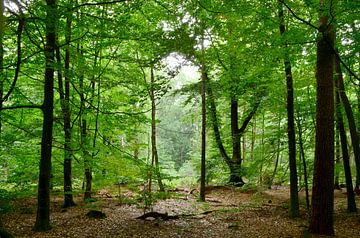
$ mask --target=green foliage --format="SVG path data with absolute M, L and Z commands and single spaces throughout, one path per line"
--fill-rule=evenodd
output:
M 204 64 L 208 72 L 216 103 L 221 136 L 226 151 L 231 151 L 232 139 L 230 124 L 230 98 L 235 95 L 239 102 L 239 120 L 244 119 L 261 94 L 262 100 L 259 109 L 242 136 L 242 166 L 241 173 L 246 181 L 245 190 L 252 190 L 260 183 L 274 182 L 287 185 L 289 175 L 287 158 L 285 78 L 283 67 L 283 55 L 287 53 L 291 62 L 294 81 L 295 111 L 298 141 L 301 130 L 308 175 L 312 174 L 314 147 L 315 96 L 316 30 L 301 23 L 287 10 L 285 16 L 287 33 L 280 38 L 277 14 L 278 1 L 147 1 L 126 1 L 122 3 L 93 6 L 74 7 L 77 3 L 70 1 L 59 1 L 57 31 L 61 62 L 54 65 L 57 71 L 70 79 L 70 101 L 72 140 L 73 190 L 77 193 L 81 191 L 84 179 L 84 154 L 88 155 L 92 169 L 94 190 L 120 183 L 135 187 L 147 180 L 154 171 L 151 165 L 149 132 L 151 119 L 150 110 L 149 89 L 154 88 L 157 104 L 157 137 L 161 174 L 167 187 L 195 187 L 198 183 L 200 159 L 200 102 L 199 65 Z M 5 210 L 10 197 L 23 190 L 32 195 L 36 187 L 40 154 L 40 140 L 42 131 L 41 110 L 25 108 L 1 111 L 0 178 Z M 22 53 L 21 70 L 15 89 L 3 106 L 40 105 L 43 97 L 44 59 L 43 53 L 45 6 L 43 2 L 29 1 L 23 9 L 26 20 L 26 32 L 22 38 Z M 360 41 L 358 13 L 359 1 L 338 1 L 336 10 L 337 48 L 344 63 L 358 75 Z M 63 184 L 64 134 L 58 81 L 56 77 L 55 86 L 52 184 L 54 191 L 61 192 Z M 11 86 L 15 71 L 17 23 L 18 15 L 8 12 L 2 40 L 4 45 L 4 66 L 1 70 L 2 92 L 7 92 Z M 207 174 L 206 179 L 208 184 L 225 184 L 229 176 L 228 167 L 219 154 L 210 119 L 207 119 Z M 318 2 L 313 0 L 287 2 L 298 16 L 316 25 Z M 349 72 L 344 71 L 347 92 L 359 124 L 359 111 L 355 109 L 358 104 L 359 90 Z M 147 207 L 158 199 L 166 198 L 168 194 L 144 193 L 140 199 Z M 72 19 L 71 42 L 66 44 L 66 18 Z M 84 118 L 87 122 L 87 141 L 81 142 L 81 122 Z M 70 52 L 70 70 L 64 70 L 65 49 Z M 150 83 L 150 66 L 155 68 L 155 83 Z M 302 166 L 298 163 L 299 177 L 303 177 Z M 278 162 L 277 172 L 273 175 L 276 158 Z M 133 203 L 133 200 L 124 198 L 124 203 Z

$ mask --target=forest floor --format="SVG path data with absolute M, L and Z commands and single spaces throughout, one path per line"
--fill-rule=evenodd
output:
M 168 215 L 167 219 L 155 219 L 151 217 L 144 219 L 137 219 L 150 209 L 145 210 L 141 206 L 144 202 L 134 202 L 136 194 L 123 188 L 121 198 L 117 197 L 117 192 L 111 193 L 111 190 L 100 190 L 96 196 L 96 201 L 89 203 L 84 203 L 79 195 L 75 199 L 77 206 L 65 209 L 61 209 L 62 201 L 61 196 L 51 196 L 51 214 L 52 230 L 45 232 L 38 232 L 32 231 L 36 215 L 36 199 L 24 199 L 13 201 L 14 211 L 5 215 L 3 219 L 5 227 L 17 237 L 107 237 L 111 238 L 120 237 L 150 237 L 168 238 L 172 237 L 207 238 L 220 237 L 224 238 L 255 237 L 319 237 L 306 234 L 308 224 L 305 206 L 305 199 L 301 195 L 301 217 L 296 219 L 291 219 L 288 214 L 289 192 L 288 188 L 281 187 L 260 191 L 246 191 L 236 188 L 216 186 L 207 188 L 206 202 L 199 202 L 197 192 L 193 193 L 183 189 L 171 192 L 167 199 L 155 201 L 152 205 L 152 211 Z M 352 238 L 360 237 L 360 216 L 356 214 L 350 214 L 346 212 L 346 193 L 338 190 L 335 193 L 335 210 L 334 217 L 336 237 Z M 86 217 L 89 210 L 98 210 L 106 214 L 106 218 L 100 219 Z M 357 204 L 360 204 L 360 198 L 357 196 Z

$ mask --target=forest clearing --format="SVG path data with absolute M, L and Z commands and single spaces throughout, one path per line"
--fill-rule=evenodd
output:
M 306 235 L 308 223 L 308 218 L 305 206 L 304 193 L 300 193 L 301 209 L 301 216 L 296 219 L 291 219 L 288 212 L 289 188 L 274 186 L 272 190 L 266 189 L 259 191 L 246 190 L 233 187 L 216 186 L 207 188 L 207 202 L 198 202 L 198 190 L 190 195 L 191 190 L 178 189 L 167 194 L 167 198 L 159 199 L 144 211 L 141 202 L 135 201 L 136 194 L 123 188 L 122 199 L 118 195 L 115 187 L 113 195 L 110 190 L 102 189 L 95 197 L 95 201 L 89 204 L 84 204 L 81 196 L 75 196 L 75 202 L 79 205 L 66 209 L 62 208 L 62 202 L 60 197 L 56 196 L 51 200 L 52 218 L 53 229 L 44 233 L 33 231 L 32 226 L 35 218 L 36 204 L 35 199 L 22 199 L 14 202 L 16 210 L 3 218 L 6 229 L 13 231 L 14 237 L 86 237 L 123 238 L 132 237 L 161 238 L 174 237 L 215 238 L 226 237 L 231 238 L 242 237 L 246 238 L 261 237 L 265 238 L 278 237 L 323 237 L 325 236 Z M 336 190 L 335 195 L 335 236 L 340 238 L 359 237 L 360 231 L 360 219 L 358 215 L 351 214 L 346 212 L 346 196 L 342 190 Z M 169 214 L 169 219 L 149 217 L 145 220 L 138 219 L 144 212 L 148 214 L 150 210 L 163 214 Z M 103 211 L 105 218 L 90 218 L 86 216 L 89 210 Z M 360 200 L 359 195 L 356 202 Z
M 71 0 L 0 0 L 0 238 L 23 237 L 313 237 L 322 236 L 359 237 L 360 149 L 360 0 Z

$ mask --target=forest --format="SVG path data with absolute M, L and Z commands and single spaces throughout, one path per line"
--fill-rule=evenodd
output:
M 360 0 L 60 0 L 0 0 L 0 237 L 273 237 L 360 237 L 360 218 L 357 208 L 360 196 Z

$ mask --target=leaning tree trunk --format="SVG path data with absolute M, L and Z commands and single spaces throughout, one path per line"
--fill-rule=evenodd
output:
M 45 64 L 44 99 L 42 107 L 43 115 L 43 124 L 41 146 L 41 153 L 39 177 L 38 192 L 37 217 L 34 229 L 38 231 L 43 231 L 51 229 L 50 222 L 50 190 L 51 164 L 53 123 L 53 110 L 54 92 L 53 88 L 54 84 L 54 64 L 56 40 L 56 17 L 57 13 L 55 0 L 47 0 L 46 17 L 45 21 L 46 25 L 45 29 L 46 31 L 45 60 Z
M 330 23 L 327 15 L 330 12 L 324 10 L 330 6 L 331 1 L 325 0 L 320 0 L 321 7 L 319 33 L 317 44 L 317 63 L 316 68 L 317 90 L 316 125 L 315 152 L 312 197 L 312 212 L 309 229 L 311 233 L 323 235 L 334 235 L 333 219 L 334 201 L 334 112 L 334 88 L 333 75 L 334 53 L 333 49 L 335 36 L 331 22 Z
M 299 210 L 298 187 L 297 171 L 296 160 L 296 140 L 295 136 L 294 113 L 294 109 L 293 82 L 291 64 L 288 54 L 287 49 L 287 45 L 285 45 L 284 63 L 286 80 L 287 90 L 287 126 L 288 144 L 289 156 L 290 178 L 290 213 L 291 217 L 299 217 Z M 279 27 L 281 36 L 285 33 L 286 29 L 285 27 L 283 6 L 281 1 L 279 0 L 279 7 L 278 11 L 280 23 Z
M 340 98 L 345 110 L 345 111 L 348 121 L 350 131 L 350 135 L 352 143 L 355 161 L 356 167 L 356 189 L 359 190 L 360 182 L 360 151 L 359 138 L 357 132 L 356 124 L 351 106 L 347 96 L 345 90 L 342 73 L 340 63 L 338 59 L 336 59 L 335 62 L 335 69 L 337 77 L 337 82 L 339 93 Z
M 340 98 L 339 87 L 337 87 L 336 96 L 336 101 L 337 123 L 337 129 L 339 132 L 340 136 L 341 144 L 343 159 L 343 163 L 345 175 L 347 192 L 347 208 L 349 212 L 357 212 L 357 210 L 355 200 L 355 196 L 353 188 L 351 173 L 350 165 L 349 160 L 350 160 L 347 146 L 347 141 L 345 129 L 341 110 L 340 102 Z M 339 85 L 339 81 L 338 80 L 337 85 Z

